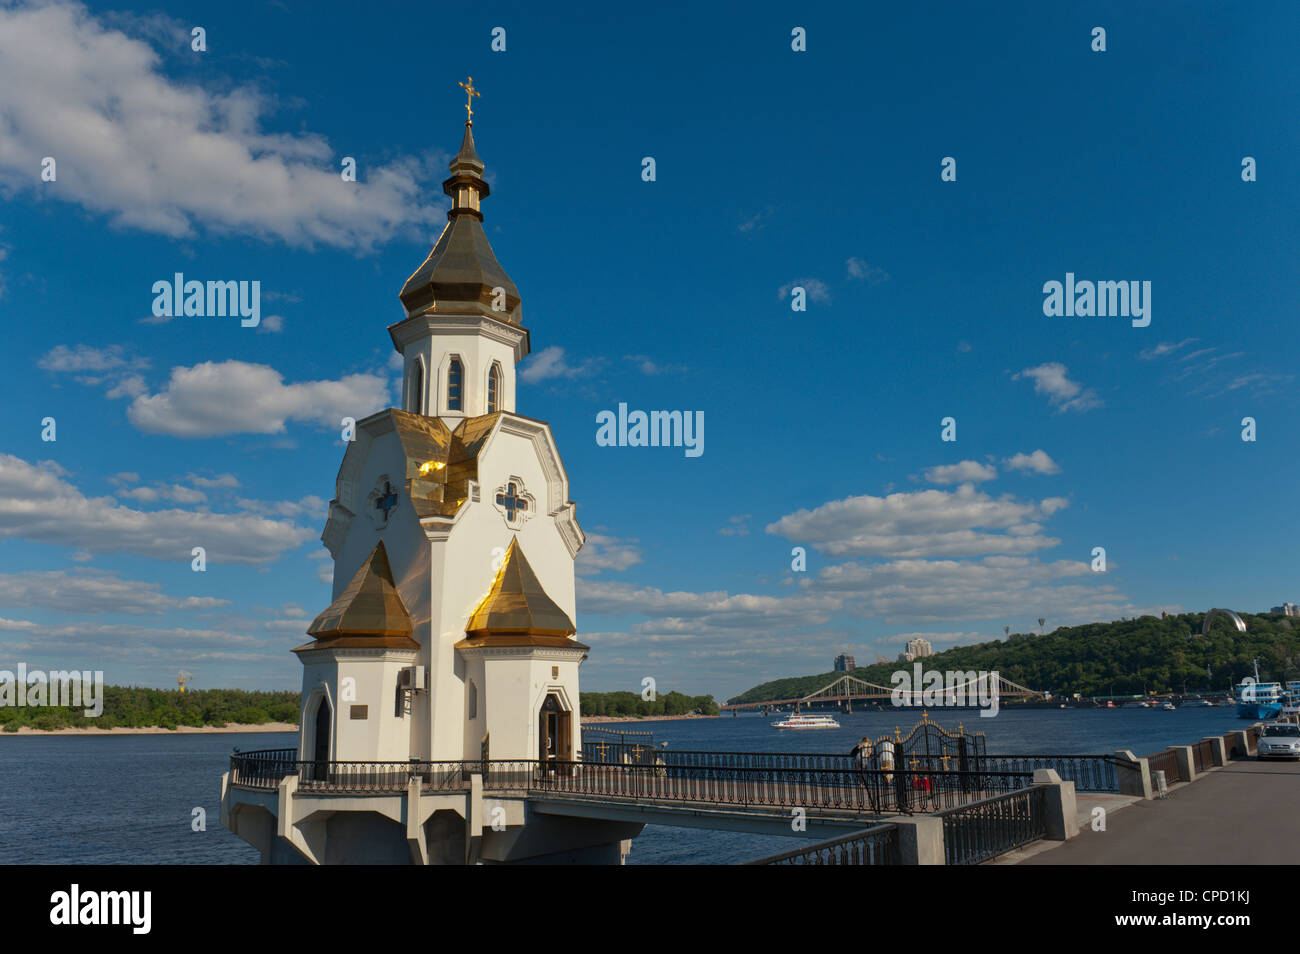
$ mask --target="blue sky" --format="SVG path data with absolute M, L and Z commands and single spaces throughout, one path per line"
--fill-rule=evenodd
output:
M 297 687 L 301 670 L 288 652 L 330 597 L 320 533 L 342 450 L 334 420 L 395 403 L 396 369 L 386 327 L 403 316 L 396 295 L 445 222 L 441 182 L 464 121 L 459 81 L 474 75 L 476 145 L 488 168 L 487 235 L 522 294 L 534 354 L 522 364 L 518 411 L 551 422 L 590 543 L 579 560 L 578 632 L 592 647 L 584 689 L 671 688 L 727 696 L 768 678 L 828 670 L 834 652 L 894 656 L 914 633 L 942 647 L 1036 628 L 1214 605 L 1255 612 L 1300 595 L 1295 579 L 1297 210 L 1294 4 L 1000 4 L 858 9 L 822 4 L 534 9 L 500 5 L 170 4 L 167 8 L 0 3 L 0 277 L 7 412 L 0 423 L 0 663 L 104 669 L 109 682 L 168 685 L 182 667 L 202 686 Z M 253 330 L 230 318 L 152 318 L 152 285 L 180 270 L 189 278 L 261 281 L 263 325 Z M 705 450 L 597 447 L 595 414 L 618 407 L 704 411 Z M 1043 316 L 1043 284 L 1081 279 L 1151 281 L 1151 322 Z M 191 546 L 208 547 L 207 572 L 190 570 Z M 340 180 L 342 157 L 356 157 L 359 182 Z M 791 572 L 792 547 L 807 548 L 807 572 Z M 1107 573 L 1089 569 L 1093 547 L 1106 547 Z M 57 159 L 57 181 L 40 181 L 42 157 Z M 41 441 L 42 418 L 57 419 L 57 442 Z M 793 285 L 807 290 L 807 311 L 791 311 Z M 945 416 L 957 419 L 957 441 L 939 440 Z M 192 27 L 205 28 L 207 52 L 191 51 Z M 1240 440 L 1244 416 L 1256 418 L 1258 440 Z M 1256 158 L 1258 181 L 1242 182 L 1244 156 Z M 791 50 L 792 28 L 807 29 L 807 51 Z M 946 156 L 957 159 L 957 181 L 939 180 Z M 1105 53 L 1090 49 L 1095 26 L 1107 29 Z M 493 27 L 506 29 L 506 51 L 490 50 Z

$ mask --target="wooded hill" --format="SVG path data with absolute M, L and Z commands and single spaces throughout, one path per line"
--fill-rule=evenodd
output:
M 996 671 L 1009 680 L 1032 689 L 1063 695 L 1099 696 L 1139 694 L 1144 692 L 1225 691 L 1253 672 L 1253 659 L 1258 656 L 1262 681 L 1300 680 L 1300 619 L 1277 614 L 1240 614 L 1249 630 L 1242 634 L 1223 616 L 1215 616 L 1209 635 L 1201 636 L 1204 613 L 1189 613 L 1160 618 L 1154 616 L 1056 629 L 1045 635 L 1015 633 L 1004 639 L 952 648 L 922 660 L 925 670 Z M 834 681 L 844 673 L 828 672 L 814 675 L 783 678 L 760 684 L 727 701 L 733 703 L 803 697 Z M 853 677 L 892 688 L 891 673 L 913 664 L 895 661 L 854 669 Z

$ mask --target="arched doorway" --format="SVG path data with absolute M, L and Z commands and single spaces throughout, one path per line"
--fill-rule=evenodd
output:
M 313 744 L 313 779 L 323 781 L 328 779 L 331 723 L 331 712 L 327 699 L 322 695 L 319 699 L 317 704 L 314 721 Z
M 553 692 L 548 693 L 539 710 L 539 758 L 545 770 L 553 772 L 557 769 L 558 763 L 573 761 L 572 732 L 572 713 L 565 709 L 558 694 Z

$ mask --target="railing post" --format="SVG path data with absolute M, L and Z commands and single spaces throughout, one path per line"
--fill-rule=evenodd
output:
M 943 818 L 933 815 L 921 815 L 891 819 L 891 822 L 897 825 L 900 863 L 904 865 L 946 865 Z
M 1188 782 L 1193 781 L 1196 777 L 1196 773 L 1193 754 L 1191 746 L 1182 745 L 1170 747 L 1175 756 L 1178 765 L 1180 778 Z
M 1046 839 L 1064 841 L 1078 835 L 1077 802 L 1074 781 L 1062 781 L 1058 773 L 1053 769 L 1034 769 L 1033 780 L 1035 786 L 1046 789 L 1045 809 Z
M 1212 755 L 1212 764 L 1215 766 L 1221 766 L 1225 765 L 1227 761 L 1223 736 L 1212 736 L 1203 738 L 1210 743 Z
M 1117 750 L 1115 757 L 1136 765 L 1116 764 L 1116 770 L 1119 794 L 1132 795 L 1147 799 L 1153 798 L 1151 773 L 1147 759 L 1137 757 L 1131 750 Z

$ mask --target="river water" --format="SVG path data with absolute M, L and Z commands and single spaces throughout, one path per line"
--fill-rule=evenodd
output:
M 233 746 L 245 750 L 295 746 L 296 734 L 253 733 L 239 734 L 83 736 L 0 736 L 0 863 L 135 864 L 255 864 L 258 853 L 219 825 L 220 779 Z M 987 732 L 989 753 L 1053 754 L 1108 753 L 1125 747 L 1140 755 L 1252 724 L 1236 718 L 1233 706 L 1212 708 L 1087 710 L 1009 709 L 992 718 L 980 718 L 976 710 L 932 712 L 933 719 L 952 729 L 961 721 L 967 729 Z M 779 718 L 754 715 L 626 725 L 620 727 L 651 731 L 671 749 L 846 753 L 864 734 L 874 738 L 900 727 L 905 734 L 916 721 L 914 713 L 888 710 L 836 716 L 843 728 L 810 732 L 780 731 L 768 725 Z M 630 864 L 726 864 L 798 846 L 789 838 L 650 826 L 633 843 Z M 206 831 L 191 830 L 196 807 L 206 812 Z

